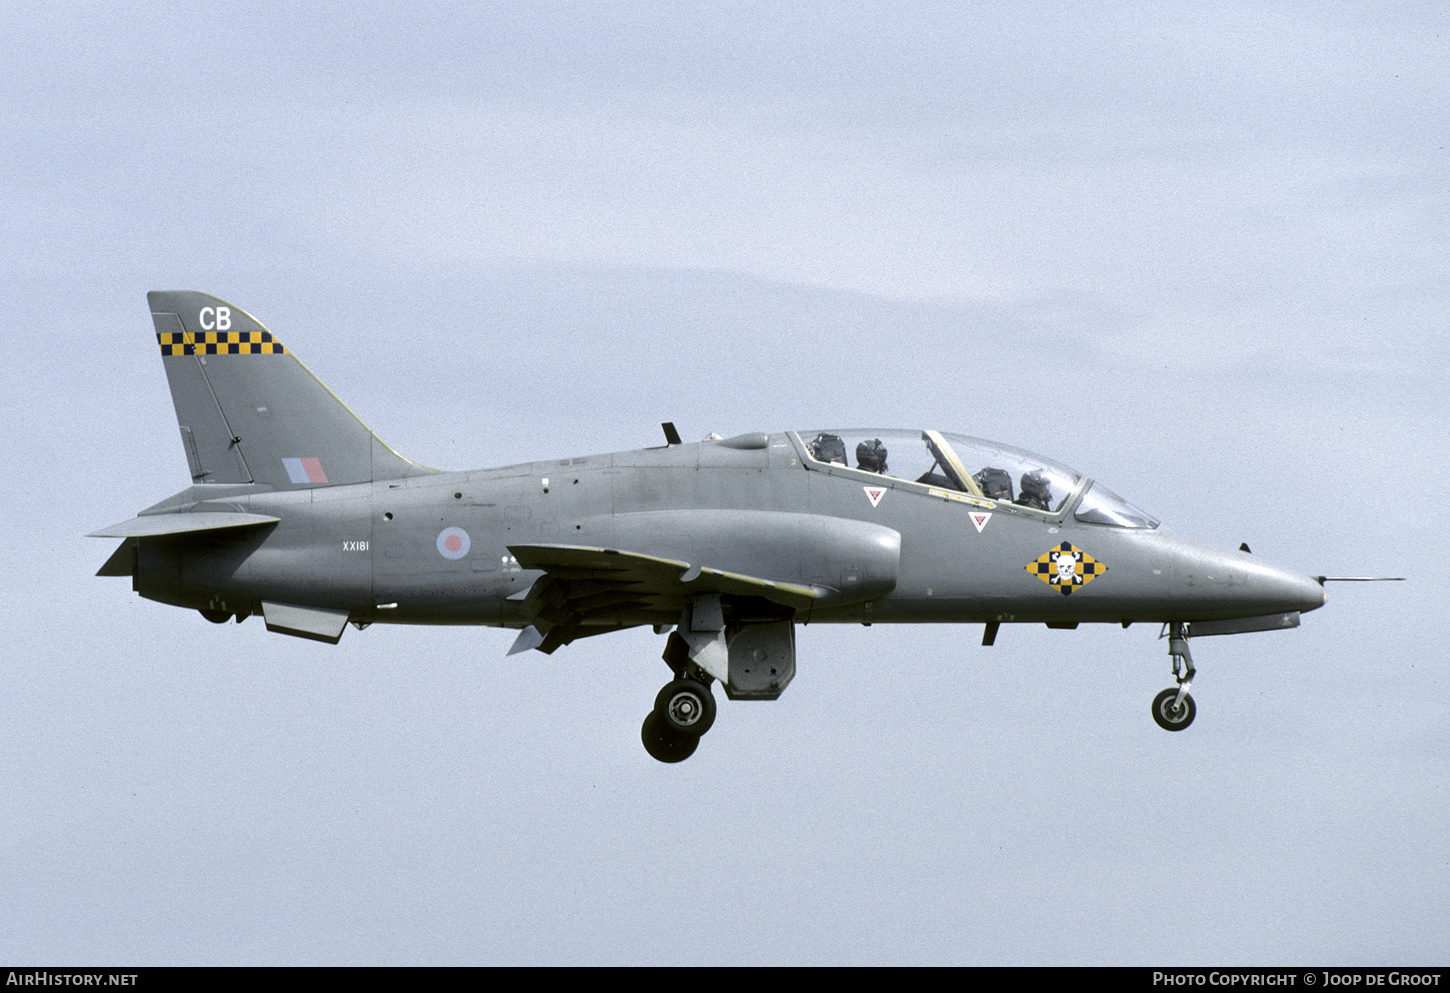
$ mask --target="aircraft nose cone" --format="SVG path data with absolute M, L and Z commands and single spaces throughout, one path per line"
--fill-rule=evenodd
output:
M 1270 567 L 1258 567 L 1250 577 L 1250 584 L 1259 588 L 1255 591 L 1257 596 L 1273 604 L 1272 611 L 1291 611 L 1308 612 L 1323 606 L 1327 600 L 1327 593 L 1323 586 L 1312 577 Z

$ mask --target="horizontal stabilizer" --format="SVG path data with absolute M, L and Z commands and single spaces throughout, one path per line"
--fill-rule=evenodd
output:
M 236 512 L 200 512 L 194 513 L 160 514 L 138 517 L 89 534 L 92 537 L 154 537 L 186 533 L 259 526 L 278 522 L 280 518 L 265 515 Z

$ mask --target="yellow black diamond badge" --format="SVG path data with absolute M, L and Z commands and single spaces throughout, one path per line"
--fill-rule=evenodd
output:
M 1070 543 L 1065 541 L 1027 565 L 1025 569 L 1050 586 L 1057 588 L 1066 596 L 1107 571 L 1107 567 Z

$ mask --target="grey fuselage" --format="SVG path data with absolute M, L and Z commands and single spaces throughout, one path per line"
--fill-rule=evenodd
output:
M 816 460 L 798 433 L 778 433 L 556 460 L 468 472 L 430 473 L 368 483 L 290 488 L 255 483 L 196 485 L 142 514 L 221 512 L 277 517 L 269 525 L 135 539 L 134 588 L 145 597 L 179 606 L 239 613 L 257 612 L 264 601 L 345 612 L 354 623 L 470 624 L 524 628 L 523 596 L 545 571 L 521 566 L 514 549 L 562 546 L 624 551 L 810 589 L 815 597 L 790 618 L 804 623 L 945 622 L 1034 622 L 1051 624 L 1204 621 L 1313 610 L 1324 603 L 1323 588 L 1315 580 L 1266 565 L 1244 551 L 1210 551 L 1153 527 L 1132 528 L 1077 520 L 1073 512 L 1092 481 L 1084 478 L 1054 513 Z M 626 603 L 584 618 L 600 630 L 679 621 L 675 608 Z M 1087 576 L 1054 585 L 1048 573 L 1058 549 L 1092 563 Z

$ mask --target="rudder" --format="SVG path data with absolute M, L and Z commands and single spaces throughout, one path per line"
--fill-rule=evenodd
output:
M 426 474 L 432 471 L 405 459 L 379 439 L 361 420 L 251 315 L 215 297 L 190 291 L 151 291 L 148 300 L 194 483 L 257 483 L 289 488 L 358 483 Z

